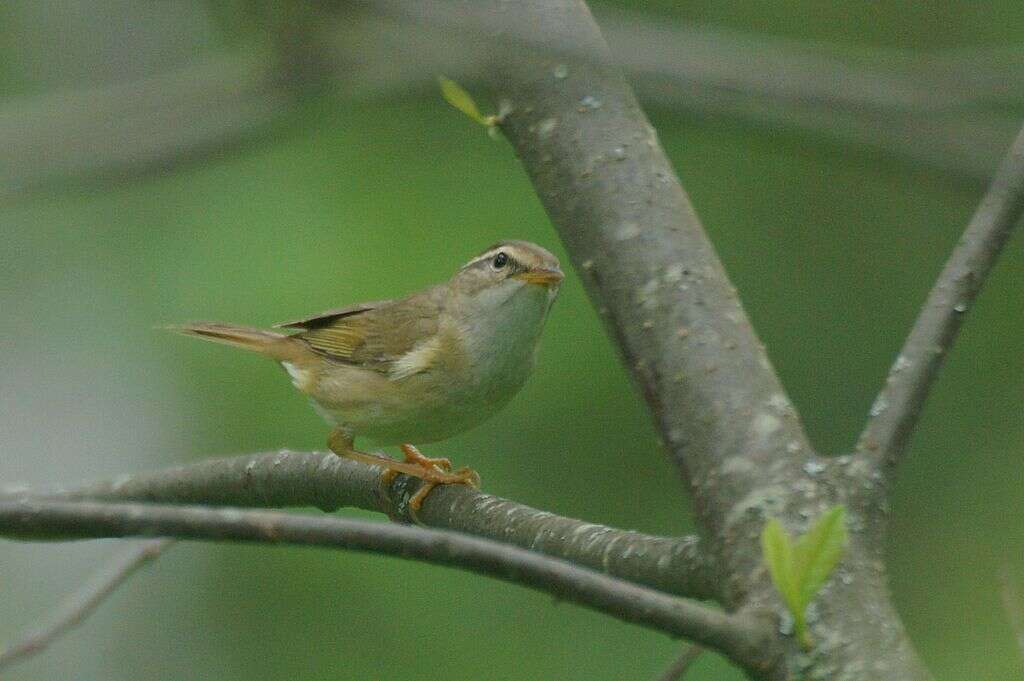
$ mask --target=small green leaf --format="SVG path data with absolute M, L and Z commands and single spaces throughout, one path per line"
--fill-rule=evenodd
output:
M 794 619 L 794 632 L 804 647 L 810 647 L 812 643 L 806 623 L 806 609 L 837 565 L 847 542 L 844 507 L 836 506 L 825 512 L 809 530 L 794 542 L 777 519 L 772 518 L 766 523 L 761 536 L 763 556 L 773 582 Z
M 827 511 L 797 542 L 793 552 L 797 581 L 800 586 L 800 598 L 805 608 L 815 597 L 838 563 L 847 542 L 847 533 L 845 525 L 845 507 L 835 506 Z
M 467 92 L 456 82 L 443 76 L 438 77 L 439 82 L 444 99 L 452 106 L 473 120 L 489 128 L 493 128 L 497 122 L 497 116 L 484 116 L 479 110 L 471 95 Z
M 790 610 L 794 610 L 798 603 L 798 591 L 793 580 L 794 571 L 793 566 L 793 548 L 791 539 L 777 519 L 770 518 L 764 527 L 761 538 L 763 555 L 774 584 L 786 603 Z

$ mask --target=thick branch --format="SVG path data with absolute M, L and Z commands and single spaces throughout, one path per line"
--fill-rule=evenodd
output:
M 905 451 L 926 399 L 967 312 L 972 306 L 986 278 L 1024 210 L 1024 130 L 1023 128 L 1000 165 L 988 190 L 928 297 L 871 410 L 871 415 L 858 443 L 858 450 L 872 454 L 882 467 L 892 469 Z
M 707 238 L 654 133 L 620 74 L 602 58 L 581 61 L 527 53 L 511 44 L 495 87 L 507 113 L 502 124 L 645 396 L 667 447 L 687 478 L 721 579 L 723 601 L 729 608 L 778 604 L 778 594 L 767 577 L 758 540 L 766 516 L 778 517 L 798 530 L 827 506 L 843 501 L 846 490 L 831 486 L 826 479 L 832 464 L 814 457 L 801 426 Z M 878 557 L 881 539 L 854 508 L 849 555 L 844 560 L 848 583 L 836 579 L 816 604 L 814 636 L 820 642 L 810 657 L 781 635 L 774 642 L 778 663 L 757 676 L 767 679 L 827 678 L 926 679 L 891 604 Z M 605 48 L 583 2 L 576 0 L 514 3 L 482 3 L 478 0 L 470 8 L 491 13 L 500 21 L 506 11 L 535 26 L 541 42 L 582 44 L 601 54 Z M 870 671 L 863 664 L 868 658 L 875 660 Z
M 162 503 L 272 507 L 314 506 L 329 512 L 346 505 L 386 513 L 394 518 L 412 522 L 407 503 L 419 484 L 413 479 L 400 475 L 386 491 L 381 488 L 380 469 L 337 457 L 330 453 L 303 453 L 285 451 L 209 460 L 155 472 L 122 476 L 114 480 L 66 488 L 44 489 L 13 489 L 0 494 L 0 500 L 30 496 L 67 500 L 139 501 Z M 714 574 L 695 537 L 667 538 L 626 531 L 564 517 L 479 492 L 465 486 L 443 486 L 432 491 L 415 519 L 421 523 L 499 540 L 563 559 L 621 578 L 672 593 L 699 598 L 711 598 L 717 593 Z
M 771 631 L 767 624 L 746 615 L 727 613 L 600 574 L 572 564 L 506 544 L 446 531 L 333 517 L 297 515 L 278 512 L 163 505 L 27 500 L 0 503 L 0 535 L 31 540 L 140 536 L 330 547 L 389 555 L 463 569 L 537 589 L 624 620 L 711 646 L 752 670 L 763 664 L 764 644 Z
M 762 468 L 771 464 L 780 481 L 799 475 L 798 459 L 811 451 L 797 417 L 695 213 L 652 129 L 620 73 L 602 58 L 606 49 L 584 3 L 573 0 L 557 2 L 486 6 L 488 11 L 522 13 L 543 33 L 537 40 L 586 45 L 599 56 L 589 61 L 564 63 L 556 58 L 525 56 L 513 46 L 496 88 L 510 109 L 502 124 L 609 329 L 616 340 L 654 416 L 663 441 L 690 482 L 701 517 L 714 537 L 728 537 L 738 530 L 733 521 L 756 522 L 740 531 L 753 537 L 759 529 L 759 519 L 731 513 L 732 507 L 754 490 L 773 483 Z M 747 554 L 744 572 L 759 563 L 759 556 Z

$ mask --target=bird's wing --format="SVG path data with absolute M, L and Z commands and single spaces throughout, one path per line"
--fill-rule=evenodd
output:
M 383 300 L 362 303 L 355 305 L 329 310 L 318 314 L 287 322 L 275 324 L 272 328 L 307 329 L 312 329 L 326 326 L 341 318 L 372 310 L 394 302 L 390 300 Z
M 424 353 L 424 347 L 434 347 L 443 297 L 433 289 L 403 299 L 368 303 L 330 311 L 317 316 L 280 325 L 286 328 L 303 329 L 292 337 L 303 341 L 318 353 L 330 359 L 387 374 L 393 378 L 400 379 L 428 368 L 433 358 L 430 353 Z

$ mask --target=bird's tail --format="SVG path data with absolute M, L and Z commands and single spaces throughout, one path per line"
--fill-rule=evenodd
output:
M 197 322 L 165 328 L 179 333 L 256 352 L 279 361 L 291 361 L 304 350 L 299 343 L 288 335 L 255 328 L 216 322 Z

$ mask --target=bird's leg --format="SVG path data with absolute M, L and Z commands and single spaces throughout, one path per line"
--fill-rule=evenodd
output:
M 334 429 L 328 439 L 328 447 L 338 456 L 368 464 L 385 468 L 389 476 L 383 481 L 387 485 L 396 474 L 402 473 L 421 478 L 422 466 L 397 461 L 386 456 L 358 451 L 353 448 L 352 438 L 339 429 Z
M 351 437 L 339 429 L 334 429 L 328 440 L 328 447 L 339 456 L 385 468 L 381 481 L 384 486 L 389 485 L 396 475 L 401 473 L 421 479 L 423 483 L 410 500 L 410 507 L 414 512 L 419 510 L 423 501 L 432 489 L 439 484 L 465 484 L 478 488 L 480 484 L 480 476 L 470 468 L 463 468 L 451 473 L 451 463 L 446 459 L 435 459 L 423 456 L 413 445 L 403 445 L 402 449 L 407 460 L 400 462 L 385 456 L 360 452 L 354 449 Z

